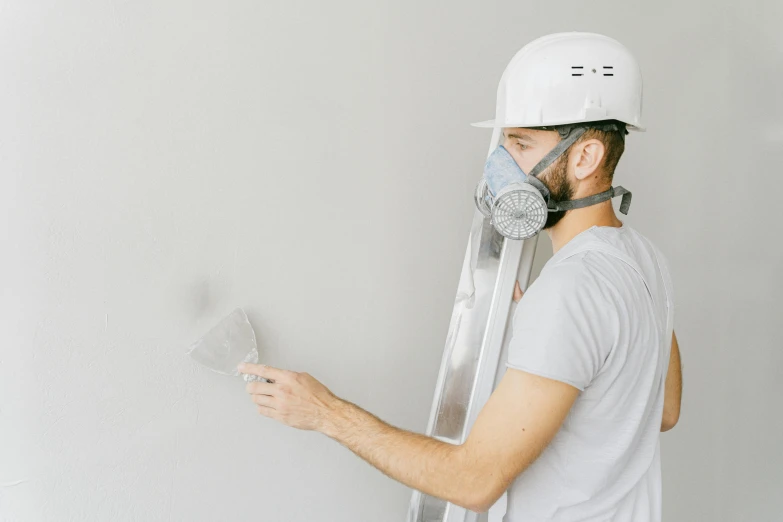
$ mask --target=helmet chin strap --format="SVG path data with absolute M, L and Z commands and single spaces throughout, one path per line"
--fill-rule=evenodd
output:
M 621 213 L 627 215 L 631 203 L 632 193 L 621 186 L 613 187 L 603 192 L 575 200 L 557 201 L 550 200 L 550 190 L 536 177 L 548 167 L 584 134 L 587 130 L 587 126 L 571 125 L 563 125 L 554 129 L 560 134 L 561 140 L 529 173 L 528 182 L 537 188 L 542 194 L 547 202 L 548 211 L 553 212 L 571 210 L 594 205 L 611 199 L 617 196 L 622 196 L 621 204 L 619 209 Z

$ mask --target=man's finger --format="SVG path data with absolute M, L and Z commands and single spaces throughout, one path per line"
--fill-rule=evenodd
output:
M 267 395 L 252 395 L 251 398 L 255 404 L 259 406 L 268 407 L 266 408 L 277 409 L 275 407 L 277 403 L 276 399 Z
M 248 382 L 246 386 L 246 391 L 251 394 L 263 395 L 267 395 L 271 396 L 275 395 L 275 391 L 279 391 L 279 387 L 272 383 L 262 382 Z
M 262 415 L 270 418 L 277 419 L 276 410 L 273 410 L 275 409 L 264 406 L 259 406 L 261 405 L 257 406 L 257 411 Z
M 518 303 L 521 299 L 524 293 L 521 289 L 521 287 L 519 283 L 519 281 L 516 281 L 513 294 L 513 300 Z
M 239 372 L 254 375 L 275 381 L 283 381 L 287 380 L 292 372 L 285 370 L 274 368 L 266 365 L 247 363 L 241 363 L 237 368 Z

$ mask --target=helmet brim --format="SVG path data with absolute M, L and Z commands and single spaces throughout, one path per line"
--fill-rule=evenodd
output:
M 575 123 L 588 123 L 591 121 L 582 121 L 576 122 L 572 121 L 564 122 L 553 122 L 545 124 L 538 123 L 532 124 L 508 124 L 503 122 L 497 123 L 495 119 L 472 123 L 469 125 L 480 128 L 493 128 L 516 127 L 534 128 L 546 125 L 548 126 L 553 125 L 561 125 Z M 641 132 L 646 132 L 646 127 L 638 126 L 626 123 L 626 129 Z M 602 121 L 600 120 L 591 120 L 594 121 Z

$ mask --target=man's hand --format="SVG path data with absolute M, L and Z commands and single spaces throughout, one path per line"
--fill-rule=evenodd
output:
M 243 363 L 238 366 L 238 370 L 242 373 L 255 375 L 274 381 L 269 383 L 261 382 L 249 382 L 246 388 L 259 413 L 292 427 L 305 430 L 326 431 L 333 415 L 341 401 L 322 384 L 307 373 L 298 373 L 258 364 Z

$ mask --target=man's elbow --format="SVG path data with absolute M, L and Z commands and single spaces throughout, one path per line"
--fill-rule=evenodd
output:
M 458 479 L 457 487 L 455 493 L 457 498 L 450 499 L 450 502 L 464 508 L 477 513 L 487 512 L 504 493 L 510 484 L 509 477 L 501 471 L 496 459 L 481 458 L 473 454 L 467 453 L 467 445 L 462 445 L 457 458 L 460 463 L 459 470 L 455 475 Z
M 466 497 L 464 501 L 460 502 L 454 502 L 458 505 L 464 508 L 477 513 L 484 513 L 488 511 L 497 499 L 491 501 L 485 498 L 477 498 L 474 496 Z
M 664 411 L 662 418 L 661 425 L 661 432 L 665 432 L 671 430 L 677 423 L 679 419 L 679 409 L 676 411 Z
M 476 487 L 465 493 L 460 500 L 454 503 L 471 511 L 478 513 L 483 513 L 488 511 L 502 495 L 504 491 L 497 487 L 489 486 L 483 483 L 482 487 Z

